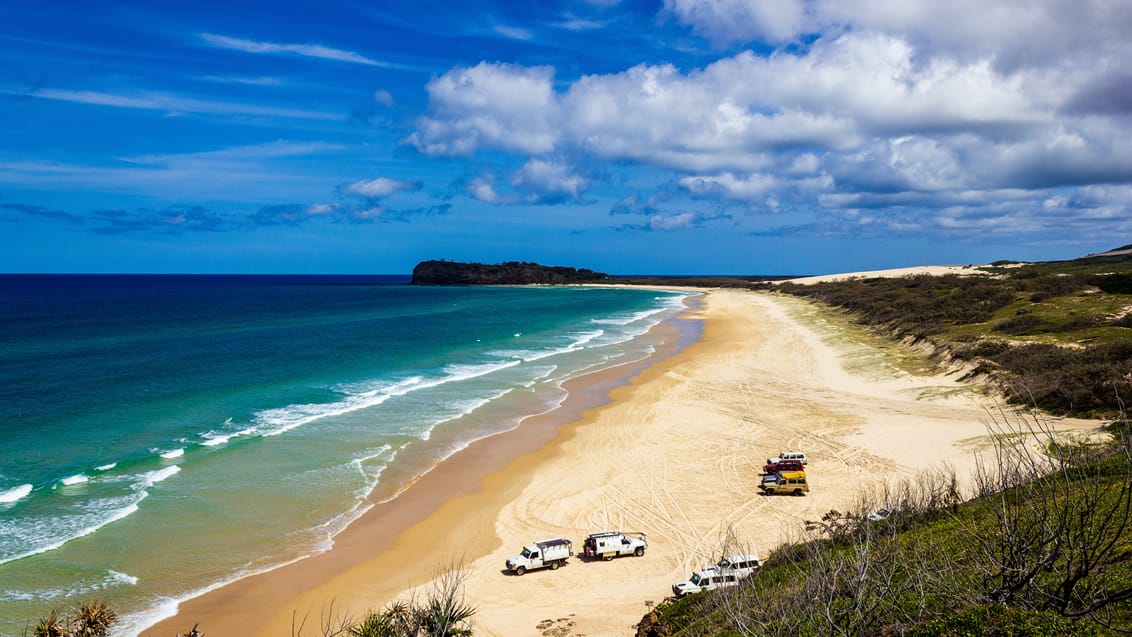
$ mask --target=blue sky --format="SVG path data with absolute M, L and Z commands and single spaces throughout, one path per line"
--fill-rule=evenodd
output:
M 421 259 L 484 261 L 525 260 L 626 274 L 809 274 L 917 265 L 1070 258 L 1132 243 L 1132 3 L 1122 0 L 720 0 L 484 2 L 214 2 L 0 3 L 0 272 L 406 273 Z

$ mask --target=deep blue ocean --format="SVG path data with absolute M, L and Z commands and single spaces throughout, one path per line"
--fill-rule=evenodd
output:
M 552 409 L 564 399 L 563 380 L 651 355 L 654 344 L 648 330 L 684 309 L 684 294 L 641 289 L 570 287 L 415 287 L 402 276 L 276 276 L 2 275 L 0 279 L 0 635 L 21 635 L 27 622 L 51 607 L 91 596 L 107 597 L 127 614 L 123 635 L 171 611 L 178 601 L 231 580 L 327 549 L 336 533 L 372 505 L 396 496 L 411 480 L 472 441 L 517 427 L 524 417 Z

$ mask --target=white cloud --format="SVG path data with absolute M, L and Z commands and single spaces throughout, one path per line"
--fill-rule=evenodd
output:
M 263 106 L 243 103 L 193 99 L 165 93 L 145 92 L 126 95 L 94 91 L 42 88 L 29 93 L 34 97 L 45 99 L 111 107 L 163 111 L 170 113 L 198 113 L 220 115 L 248 115 L 253 116 L 329 120 L 342 120 L 342 114 Z M 6 94 L 19 94 L 9 90 Z
M 394 99 L 388 91 L 384 90 L 376 90 L 373 95 L 373 98 L 375 102 L 386 107 L 390 107 L 394 106 Z
M 613 73 L 584 75 L 568 83 L 554 84 L 554 69 L 487 63 L 449 71 L 428 84 L 430 106 L 407 141 L 429 155 L 513 154 L 527 163 L 511 177 L 511 194 L 500 194 L 494 181 L 474 180 L 468 191 L 482 200 L 507 203 L 575 199 L 591 185 L 559 158 L 661 168 L 669 171 L 668 191 L 679 196 L 746 204 L 751 211 L 820 210 L 854 226 L 905 232 L 914 227 L 944 229 L 966 223 L 974 227 L 1048 228 L 1051 222 L 1027 220 L 1035 208 L 1086 213 L 1048 194 L 1066 188 L 1065 202 L 1073 201 L 1073 189 L 1132 182 L 1132 97 L 1125 61 L 1132 58 L 1132 5 L 1112 0 L 1030 2 L 1026 0 L 962 0 L 949 4 L 926 0 L 788 0 L 765 2 L 750 0 L 665 0 L 666 14 L 719 43 L 751 42 L 792 43 L 767 55 L 741 50 L 698 69 L 647 63 Z M 685 227 L 700 220 L 652 211 L 648 226 L 657 229 Z M 617 213 L 644 215 L 640 203 L 614 206 Z M 1111 207 L 1093 206 L 1088 214 L 1107 214 Z M 940 210 L 930 221 L 916 215 Z
M 742 43 L 757 40 L 776 42 L 790 41 L 802 33 L 805 27 L 805 7 L 802 0 L 664 0 L 664 8 L 682 23 L 691 26 L 696 33 L 720 44 Z
M 529 191 L 532 201 L 539 201 L 565 199 L 577 200 L 582 192 L 588 185 L 588 180 L 574 173 L 571 167 L 563 163 L 531 158 L 513 177 L 512 184 L 518 189 Z
M 992 61 L 1005 69 L 1056 64 L 1068 57 L 1126 59 L 1131 44 L 1125 34 L 1132 32 L 1132 5 L 1122 0 L 958 0 L 943 2 L 934 0 L 664 0 L 665 12 L 718 46 L 757 42 L 786 44 L 808 34 L 834 35 L 847 31 L 883 33 L 908 41 L 925 54 Z
M 292 55 L 382 67 L 389 66 L 387 63 L 371 59 L 355 52 L 313 44 L 284 44 L 249 40 L 208 33 L 200 33 L 199 38 L 212 47 L 258 54 L 277 54 Z
M 420 186 L 415 183 L 380 177 L 369 180 L 363 180 L 344 184 L 340 189 L 343 193 L 360 196 L 372 199 L 386 197 L 398 191 L 415 189 Z
M 554 24 L 556 27 L 572 31 L 584 31 L 602 29 L 608 26 L 606 22 L 568 16 L 562 21 Z
M 680 178 L 679 185 L 695 195 L 722 196 L 728 198 L 754 202 L 763 200 L 782 185 L 780 180 L 772 175 L 755 173 L 742 177 L 738 177 L 728 172 L 713 176 L 692 176 Z
M 518 198 L 512 195 L 502 195 L 495 190 L 495 176 L 489 173 L 477 177 L 473 179 L 467 184 L 466 189 L 467 193 L 475 199 L 487 203 L 504 205 L 518 203 Z
M 550 152 L 560 140 L 556 125 L 559 119 L 557 102 L 552 85 L 553 69 L 546 67 L 527 67 L 483 62 L 474 67 L 454 69 L 428 83 L 429 113 L 417 122 L 417 130 L 406 139 L 422 152 L 432 155 L 470 155 L 480 148 L 496 148 L 530 154 Z
M 654 215 L 649 218 L 648 223 L 650 229 L 660 231 L 672 231 L 695 227 L 699 225 L 700 221 L 699 214 L 692 212 L 683 212 L 669 215 Z

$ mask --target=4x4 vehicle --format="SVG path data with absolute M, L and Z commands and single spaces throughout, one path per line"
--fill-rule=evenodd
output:
M 545 568 L 555 570 L 567 563 L 567 559 L 573 555 L 572 544 L 570 540 L 562 538 L 555 538 L 532 543 L 524 547 L 521 553 L 506 560 L 506 569 L 520 576 L 530 570 Z
M 672 589 L 673 593 L 677 598 L 689 594 L 738 585 L 740 578 L 733 572 L 722 572 L 718 566 L 712 566 L 694 572 L 688 580 L 673 584 Z
M 776 462 L 770 462 L 769 460 L 776 460 L 773 458 L 768 460 L 768 462 L 764 467 L 764 473 L 769 474 L 774 473 L 778 473 L 786 471 L 803 471 L 804 467 L 803 462 L 796 460 L 782 460 L 780 459 Z
M 805 472 L 801 471 L 795 471 L 793 472 L 783 472 L 778 474 L 776 480 L 772 482 L 764 482 L 758 486 L 766 495 L 781 494 L 792 494 L 799 497 L 809 490 Z
M 585 557 L 591 559 L 600 558 L 607 561 L 612 560 L 615 556 L 634 555 L 638 557 L 643 556 L 647 545 L 647 534 L 643 532 L 627 532 L 610 531 L 591 534 L 583 541 L 583 553 Z
M 778 454 L 778 457 L 782 460 L 799 460 L 804 465 L 808 463 L 804 452 L 796 451 L 783 451 Z
M 746 554 L 741 554 L 723 557 L 717 564 L 716 567 L 721 573 L 733 573 L 740 579 L 744 579 L 752 574 L 761 567 L 761 561 L 756 555 Z

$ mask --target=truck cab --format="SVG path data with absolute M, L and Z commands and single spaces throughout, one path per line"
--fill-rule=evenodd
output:
M 507 570 L 521 576 L 527 571 L 543 568 L 548 568 L 555 570 L 566 564 L 567 558 L 573 555 L 571 540 L 560 538 L 554 538 L 533 543 L 524 547 L 521 553 L 508 559 L 505 563 Z
M 647 548 L 646 533 L 641 532 L 631 533 L 625 533 L 617 531 L 609 531 L 589 535 L 584 542 L 583 554 L 588 558 L 593 559 L 600 558 L 607 561 L 617 556 L 629 555 L 642 556 Z

